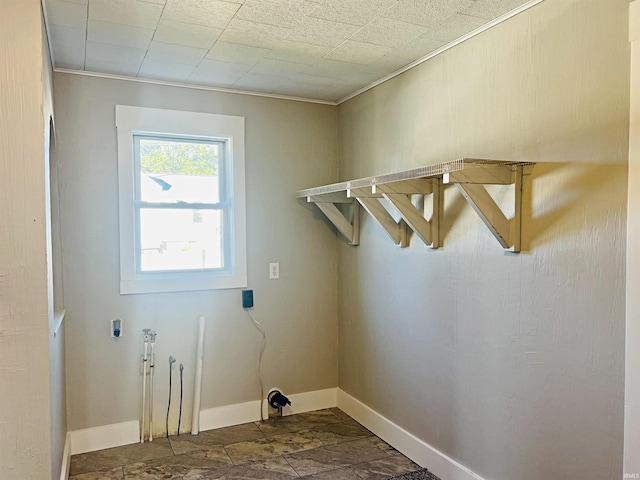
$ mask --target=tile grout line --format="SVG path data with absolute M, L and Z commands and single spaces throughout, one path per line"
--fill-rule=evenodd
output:
M 297 476 L 297 477 L 301 478 L 301 476 L 295 468 L 291 464 L 287 458 L 287 457 L 286 453 L 285 455 L 282 455 L 282 457 L 287 463 L 291 468 Z

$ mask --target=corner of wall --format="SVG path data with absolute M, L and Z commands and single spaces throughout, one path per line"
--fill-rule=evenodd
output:
M 640 240 L 640 224 L 638 220 L 640 213 L 640 142 L 640 0 L 633 0 L 629 6 L 629 38 L 631 45 L 631 72 L 629 154 L 627 222 L 626 321 L 625 392 L 624 474 L 632 478 L 640 477 L 640 459 L 637 454 L 640 449 L 640 381 L 638 380 L 640 371 L 640 352 L 638 348 L 640 341 L 640 303 L 637 299 L 637 292 L 640 285 L 640 254 L 638 247 Z

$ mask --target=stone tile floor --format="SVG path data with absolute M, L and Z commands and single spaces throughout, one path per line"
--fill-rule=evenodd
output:
M 402 473 L 420 470 L 419 466 L 392 448 L 339 409 L 333 408 L 202 432 L 196 436 L 188 434 L 94 452 L 72 456 L 70 470 L 70 480 L 259 480 L 288 480 L 300 478 L 318 480 L 383 480 Z

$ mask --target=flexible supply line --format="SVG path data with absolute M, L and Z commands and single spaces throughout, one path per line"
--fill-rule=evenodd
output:
M 150 334 L 149 336 L 150 329 L 144 329 L 143 343 L 144 347 L 143 352 L 143 373 L 142 396 L 142 410 L 140 430 L 140 443 L 144 443 L 144 439 L 145 435 L 144 432 L 145 428 L 146 410 L 146 382 L 147 370 L 148 352 L 149 342 Z
M 260 415 L 261 421 L 264 421 L 263 407 L 264 397 L 264 388 L 261 370 L 261 366 L 263 357 L 266 347 L 266 333 L 264 329 L 260 323 L 253 317 L 249 309 L 245 309 L 247 312 L 255 328 L 261 333 L 262 337 L 262 341 L 261 348 L 258 360 L 258 376 L 260 387 Z
M 149 393 L 149 442 L 153 441 L 153 411 L 154 379 L 155 355 L 155 346 L 156 332 L 152 331 L 150 334 L 150 370 Z
M 183 393 L 183 373 L 184 367 L 182 363 L 179 365 L 180 375 L 180 393 L 179 414 L 177 436 L 181 435 L 180 434 L 180 430 L 182 413 Z
M 171 355 L 169 358 L 169 394 L 167 411 L 166 422 L 166 438 L 169 438 L 169 419 L 171 402 L 172 384 L 172 366 L 176 361 Z

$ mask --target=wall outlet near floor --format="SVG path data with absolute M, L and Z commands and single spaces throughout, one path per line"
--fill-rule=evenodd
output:
M 269 279 L 279 279 L 279 263 L 270 263 L 269 266 Z

